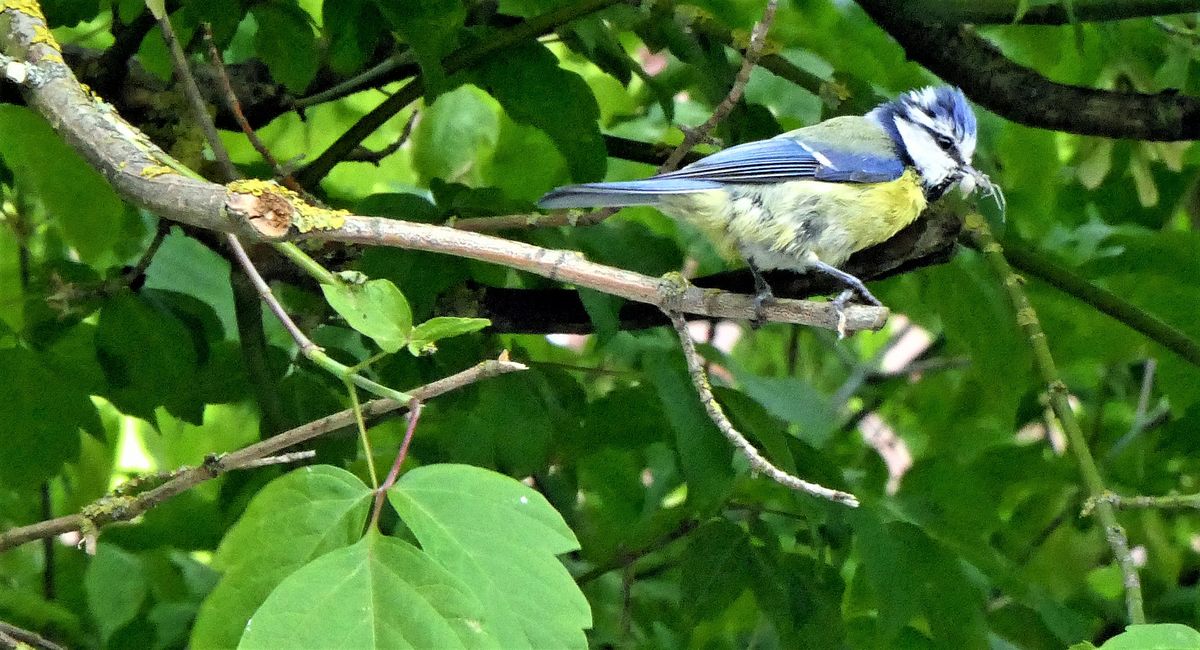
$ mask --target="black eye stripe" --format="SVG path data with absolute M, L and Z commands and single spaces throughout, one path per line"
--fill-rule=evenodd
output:
M 964 164 L 959 147 L 956 145 L 955 140 L 922 124 L 922 127 L 939 146 L 959 165 Z

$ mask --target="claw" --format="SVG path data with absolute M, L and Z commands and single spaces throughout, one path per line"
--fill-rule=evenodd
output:
M 752 329 L 757 329 L 766 323 L 764 311 L 766 306 L 774 303 L 776 299 L 769 287 L 764 285 L 755 295 L 752 303 L 754 312 L 754 315 L 750 322 Z
M 758 329 L 766 322 L 764 311 L 765 307 L 775 302 L 776 299 L 769 285 L 757 267 L 753 263 L 749 263 L 749 267 L 753 277 L 755 284 L 756 293 L 753 302 L 754 316 L 750 322 L 752 329 Z
M 856 290 L 850 289 L 845 289 L 836 298 L 831 301 L 837 315 L 837 326 L 836 330 L 838 334 L 839 340 L 846 338 L 847 334 L 847 318 L 845 312 L 845 308 L 850 299 L 854 296 Z

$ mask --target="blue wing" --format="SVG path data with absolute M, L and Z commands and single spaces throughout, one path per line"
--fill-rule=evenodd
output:
M 773 183 L 806 178 L 832 182 L 883 182 L 898 179 L 904 170 L 904 163 L 891 152 L 883 155 L 840 150 L 834 147 L 785 136 L 739 145 L 720 151 L 679 170 L 654 177 L 654 179 L 695 180 L 723 183 Z
M 811 139 L 800 139 L 792 134 L 738 145 L 713 154 L 679 170 L 662 174 L 643 180 L 575 185 L 558 188 L 549 193 L 538 202 L 539 207 L 550 209 L 561 208 L 644 205 L 654 205 L 664 196 L 720 189 L 725 184 L 763 184 L 805 179 L 833 182 L 871 183 L 893 181 L 904 173 L 904 162 L 891 152 L 879 153 L 845 150 Z

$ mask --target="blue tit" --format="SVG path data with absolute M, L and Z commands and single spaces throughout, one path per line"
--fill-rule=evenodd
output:
M 855 252 L 887 240 L 915 220 L 928 205 L 957 183 L 965 193 L 980 185 L 1002 205 L 1003 198 L 996 187 L 970 164 L 977 140 L 976 117 L 959 88 L 944 86 L 911 90 L 861 116 L 837 117 L 771 138 L 727 148 L 680 169 L 643 180 L 572 185 L 553 190 L 538 202 L 543 209 L 651 205 L 671 216 L 692 223 L 739 252 L 752 271 L 757 289 L 756 309 L 773 297 L 759 270 L 782 269 L 800 272 L 815 269 L 833 276 L 848 287 L 835 301 L 839 312 L 855 292 L 869 303 L 880 304 L 858 278 L 837 268 Z

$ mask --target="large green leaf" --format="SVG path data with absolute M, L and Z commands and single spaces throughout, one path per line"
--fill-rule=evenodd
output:
M 708 618 L 717 615 L 731 604 L 749 584 L 751 565 L 751 549 L 749 537 L 740 527 L 724 519 L 717 519 L 705 523 L 689 536 L 689 543 L 681 561 L 680 593 L 681 605 L 698 618 Z
M 454 49 L 458 42 L 458 32 L 467 17 L 466 8 L 461 0 L 377 0 L 378 7 L 390 26 L 400 34 L 410 45 L 421 67 L 427 89 L 435 95 L 444 84 L 445 74 L 440 60 Z
M 249 618 L 280 582 L 315 558 L 353 543 L 361 537 L 372 491 L 346 470 L 323 465 L 298 469 L 270 483 L 255 496 L 238 522 L 226 535 L 214 557 L 214 566 L 224 572 L 221 581 L 203 603 L 190 640 L 193 648 L 231 648 L 236 646 Z
M 1131 625 L 1122 633 L 1110 639 L 1100 646 L 1100 650 L 1200 650 L 1200 632 L 1185 625 L 1170 623 Z M 1086 650 L 1096 648 L 1088 642 L 1071 646 L 1071 650 Z
M 708 416 L 678 356 L 663 354 L 648 356 L 644 364 L 649 379 L 658 393 L 661 406 L 675 434 L 675 444 L 682 472 L 688 483 L 688 501 L 698 510 L 705 511 L 727 496 L 734 477 L 731 447 Z
M 258 3 L 251 9 L 258 26 L 255 38 L 255 47 L 259 56 L 268 67 L 273 77 L 294 93 L 302 93 L 315 76 L 319 64 L 316 40 L 310 15 L 297 5 L 286 2 Z
M 102 176 L 88 165 L 56 135 L 44 119 L 25 108 L 4 103 L 0 108 L 0 131 L 8 135 L 0 139 L 0 158 L 12 171 L 19 186 L 32 194 L 44 206 L 52 226 L 60 230 L 66 243 L 77 252 L 82 260 L 99 267 L 110 266 L 118 262 L 113 249 L 124 235 L 128 235 L 125 208 Z
M 193 405 L 193 379 L 197 369 L 197 353 L 190 330 L 179 318 L 138 295 L 125 291 L 118 294 L 108 301 L 101 310 L 96 335 L 97 352 L 110 385 L 107 396 L 124 412 L 151 420 L 153 409 L 160 405 L 182 408 Z
M 483 63 L 477 72 L 480 85 L 498 100 L 512 119 L 537 127 L 548 134 L 565 158 L 573 179 L 578 182 L 600 180 L 606 168 L 606 153 L 598 122 L 600 115 L 596 100 L 587 84 L 578 74 L 560 68 L 556 57 L 542 44 L 531 43 L 503 50 Z
M 100 543 L 96 553 L 89 563 L 84 579 L 84 590 L 87 598 L 88 608 L 100 628 L 102 637 L 107 640 L 117 631 L 136 617 L 147 595 L 148 587 L 145 567 L 139 557 L 109 543 Z
M 487 608 L 487 619 L 500 645 L 506 648 L 586 647 L 583 630 L 592 624 L 589 605 L 556 555 L 578 549 L 578 542 L 557 511 L 539 493 L 507 476 L 467 465 L 429 465 L 407 473 L 389 492 L 389 499 L 426 552 L 465 584 Z
M 320 285 L 327 301 L 354 329 L 370 337 L 386 352 L 395 352 L 405 345 L 412 330 L 412 315 L 407 300 L 397 287 L 390 280 L 376 279 L 357 284 Z
M 465 182 L 479 180 L 484 160 L 491 156 L 499 139 L 500 123 L 494 101 L 477 87 L 465 86 L 443 94 L 424 111 L 413 133 L 413 166 L 425 182 L 436 177 L 451 182 L 461 181 Z
M 62 380 L 47 368 L 37 354 L 21 348 L 0 350 L 0 418 L 4 432 L 0 437 L 0 484 L 16 487 L 31 487 L 58 473 L 63 463 L 77 456 L 80 448 L 80 430 L 85 429 L 99 434 L 103 429 L 94 406 L 86 394 L 73 383 Z
M 411 545 L 373 531 L 357 543 L 318 558 L 284 580 L 254 614 L 238 647 L 246 649 L 305 648 L 473 648 L 496 647 L 485 608 L 464 583 Z

